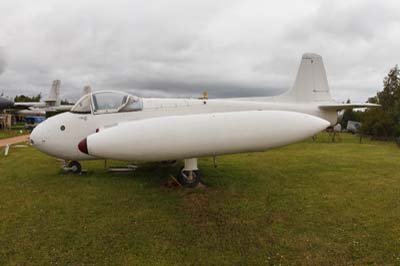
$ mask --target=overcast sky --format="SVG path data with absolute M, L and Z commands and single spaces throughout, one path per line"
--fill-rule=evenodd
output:
M 24 94 L 32 95 L 40 92 L 46 96 L 53 79 L 62 79 L 62 96 L 74 100 L 79 97 L 84 86 L 91 85 L 93 89 L 114 89 L 128 91 L 143 96 L 190 96 L 197 97 L 206 89 L 212 97 L 225 97 L 269 95 L 290 88 L 294 81 L 302 53 L 313 52 L 323 56 L 333 97 L 339 101 L 349 98 L 355 101 L 364 101 L 382 88 L 382 80 L 391 67 L 400 62 L 400 1 L 381 0 L 312 1 L 272 1 L 198 0 L 148 0 L 144 1 L 126 0 L 101 1 L 39 0 L 31 1 L 1 0 L 0 6 L 0 91 L 7 95 Z

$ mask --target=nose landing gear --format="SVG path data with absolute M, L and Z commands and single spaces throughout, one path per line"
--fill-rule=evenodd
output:
M 82 168 L 80 163 L 77 161 L 71 161 L 71 163 L 70 161 L 66 167 L 64 167 L 64 170 L 69 171 L 75 174 L 80 174 L 82 172 Z
M 185 159 L 184 162 L 184 167 L 182 167 L 178 174 L 177 178 L 180 184 L 183 186 L 192 188 L 197 186 L 201 180 L 200 173 L 197 166 L 197 158 L 193 158 L 191 159 Z

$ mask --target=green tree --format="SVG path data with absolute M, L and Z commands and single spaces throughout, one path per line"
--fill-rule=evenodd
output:
M 376 138 L 390 139 L 392 137 L 396 136 L 396 126 L 395 122 L 390 114 L 386 112 L 381 108 L 374 109 L 366 110 L 362 117 L 362 122 L 361 131 L 365 134 L 372 136 Z
M 386 112 L 398 117 L 400 114 L 399 104 L 400 102 L 400 71 L 397 64 L 395 67 L 390 70 L 388 75 L 384 79 L 384 86 L 383 91 L 377 93 L 378 103 L 382 105 L 382 109 Z
M 14 101 L 17 102 L 40 102 L 41 98 L 41 94 L 39 94 L 35 96 L 31 96 L 19 95 L 15 96 Z
M 361 129 L 363 133 L 371 135 L 375 137 L 381 137 L 388 138 L 400 136 L 400 71 L 397 64 L 396 66 L 392 68 L 384 79 L 383 84 L 383 90 L 377 93 L 376 97 L 369 98 L 368 102 L 380 104 L 383 107 L 367 110 L 363 116 L 362 121 L 363 124 Z

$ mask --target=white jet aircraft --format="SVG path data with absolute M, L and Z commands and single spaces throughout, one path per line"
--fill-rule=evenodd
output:
M 310 137 L 330 126 L 336 125 L 338 118 L 338 111 L 349 108 L 361 108 L 377 106 L 373 104 L 337 104 L 331 99 L 326 75 L 321 56 L 314 54 L 304 54 L 299 69 L 294 86 L 284 94 L 272 97 L 221 99 L 169 99 L 141 98 L 118 91 L 97 91 L 83 96 L 70 111 L 50 118 L 38 126 L 32 133 L 30 139 L 33 146 L 45 153 L 69 161 L 70 170 L 78 174 L 81 170 L 80 160 L 111 159 L 130 161 L 163 161 L 184 159 L 184 166 L 179 173 L 178 179 L 184 186 L 195 186 L 200 180 L 196 158 L 226 154 L 262 151 L 296 142 Z

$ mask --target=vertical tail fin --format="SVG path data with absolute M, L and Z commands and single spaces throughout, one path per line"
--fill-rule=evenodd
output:
M 92 90 L 90 86 L 88 85 L 86 86 L 84 86 L 83 91 L 83 96 L 88 94 L 92 92 Z
M 302 56 L 301 63 L 297 74 L 295 82 L 292 88 L 281 96 L 283 98 L 290 101 L 302 102 L 331 101 L 331 97 L 328 84 L 326 72 L 323 63 L 322 57 L 316 54 L 307 53 Z
M 54 80 L 51 87 L 49 97 L 44 101 L 47 103 L 52 106 L 58 106 L 61 104 L 60 93 L 61 81 L 59 80 Z

